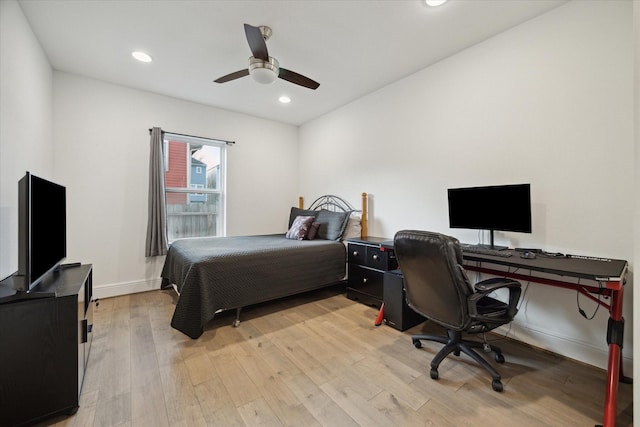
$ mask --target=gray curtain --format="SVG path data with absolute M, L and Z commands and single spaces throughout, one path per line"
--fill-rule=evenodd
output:
M 157 127 L 153 127 L 151 131 L 150 144 L 149 183 L 148 208 L 148 218 L 146 242 L 145 256 L 148 257 L 166 255 L 168 249 L 165 201 L 164 169 L 163 160 L 163 133 L 161 129 Z

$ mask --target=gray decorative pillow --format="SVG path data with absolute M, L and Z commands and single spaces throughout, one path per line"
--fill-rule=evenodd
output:
M 301 216 L 311 216 L 315 217 L 318 215 L 319 211 L 311 210 L 307 210 L 294 207 L 292 207 L 291 210 L 288 225 L 290 229 L 296 217 Z
M 333 240 L 340 240 L 347 224 L 350 212 L 337 212 L 321 209 L 316 217 L 315 221 L 321 224 L 320 225 L 316 237 L 320 239 Z
M 309 229 L 311 225 L 314 220 L 314 216 L 297 216 L 294 220 L 292 225 L 288 231 L 285 236 L 288 239 L 303 240 L 307 235 Z

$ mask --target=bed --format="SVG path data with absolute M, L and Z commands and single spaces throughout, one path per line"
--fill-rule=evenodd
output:
M 291 207 L 289 222 L 289 230 L 287 234 L 203 238 L 179 240 L 172 243 L 167 254 L 161 275 L 163 289 L 172 288 L 177 292 L 178 298 L 171 322 L 172 327 L 195 339 L 202 335 L 205 326 L 216 314 L 226 310 L 236 310 L 235 326 L 239 325 L 241 308 L 341 283 L 346 279 L 346 248 L 340 239 L 350 232 L 352 238 L 355 230 L 362 236 L 367 236 L 367 194 L 362 193 L 362 209 L 357 210 L 341 198 L 331 195 L 323 196 L 315 200 L 308 209 L 303 209 L 304 199 L 299 198 L 299 208 Z M 294 224 L 303 220 L 317 230 L 318 237 L 314 238 L 305 232 L 305 236 L 313 239 L 300 239 L 292 232 L 298 232 Z M 342 224 L 337 220 L 345 215 L 347 219 Z M 315 219 L 308 220 L 309 215 Z

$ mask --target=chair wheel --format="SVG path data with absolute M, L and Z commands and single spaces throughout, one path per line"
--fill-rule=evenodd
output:
M 500 380 L 493 380 L 492 383 L 492 389 L 497 392 L 502 392 L 503 390 L 503 385 Z
M 439 378 L 439 374 L 437 369 L 432 368 L 430 371 L 430 376 L 433 380 L 437 380 Z
M 413 340 L 413 346 L 414 344 L 415 348 L 422 348 L 422 345 L 420 340 L 416 339 Z
M 505 358 L 504 358 L 503 354 L 499 353 L 496 353 L 494 358 L 496 362 L 501 364 L 505 362 Z

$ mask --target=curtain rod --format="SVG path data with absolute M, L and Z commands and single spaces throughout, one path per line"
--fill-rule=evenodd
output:
M 169 133 L 174 135 L 188 137 L 204 139 L 223 142 L 228 145 L 231 145 L 235 144 L 235 141 L 231 141 L 227 140 L 210 138 L 206 137 L 197 136 L 184 134 L 162 130 L 163 133 Z M 152 129 L 153 128 L 149 128 L 149 133 L 151 133 Z

